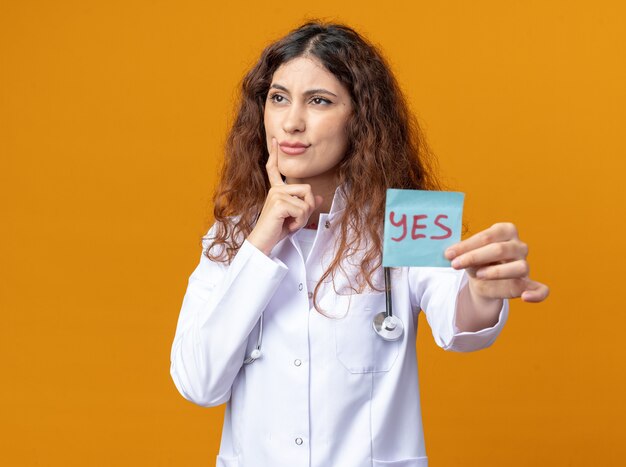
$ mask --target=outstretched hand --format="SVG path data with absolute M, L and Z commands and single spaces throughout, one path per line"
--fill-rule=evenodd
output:
M 513 223 L 497 223 L 465 240 L 451 246 L 445 251 L 445 256 L 448 260 L 452 260 L 451 266 L 455 269 L 466 269 L 469 276 L 469 285 L 471 293 L 482 298 L 489 298 L 500 299 L 521 297 L 524 302 L 540 302 L 546 299 L 549 294 L 549 289 L 545 284 L 529 279 L 529 266 L 526 259 L 528 254 L 528 246 L 519 239 L 517 229 Z
M 307 184 L 286 184 L 283 180 L 278 167 L 278 141 L 272 137 L 272 145 L 266 166 L 267 173 L 270 184 L 270 189 L 258 220 L 247 240 L 268 256 L 274 246 L 287 235 L 298 230 L 306 225 L 310 216 L 322 203 L 323 199 L 318 195 L 313 195 L 311 186 Z

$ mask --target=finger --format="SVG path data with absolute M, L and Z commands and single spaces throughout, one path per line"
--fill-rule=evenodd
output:
M 527 288 L 521 293 L 521 298 L 524 302 L 535 303 L 541 302 L 547 298 L 550 292 L 549 287 L 542 283 L 530 280 L 529 279 Z
M 478 279 L 484 280 L 515 279 L 527 277 L 529 273 L 528 263 L 524 260 L 518 260 L 503 264 L 484 267 L 477 269 L 475 274 Z
M 507 241 L 517 238 L 517 229 L 513 223 L 498 223 L 472 236 L 465 240 L 450 246 L 445 252 L 445 257 L 450 260 L 462 254 L 488 244 L 493 243 Z
M 471 268 L 478 268 L 482 266 L 505 261 L 511 261 L 521 259 L 525 259 L 528 253 L 527 245 L 520 241 L 514 240 L 505 242 L 491 243 L 455 257 L 451 262 L 451 266 L 456 269 Z
M 310 215 L 310 207 L 306 202 L 294 196 L 284 194 L 280 199 L 276 201 L 276 205 L 279 210 L 279 216 L 285 219 L 291 218 L 287 223 L 290 230 L 295 230 L 305 225 Z
M 292 196 L 294 196 L 306 202 L 311 208 L 311 213 L 316 207 L 316 203 L 314 195 L 313 195 L 311 186 L 307 184 L 285 184 L 279 188 L 281 192 L 287 193 Z
M 526 278 L 521 279 L 484 280 L 472 280 L 471 285 L 478 295 L 488 298 L 498 298 L 502 299 L 507 298 L 513 298 L 520 297 L 523 292 L 527 289 L 527 282 L 530 281 Z
M 278 144 L 276 139 L 272 137 L 272 145 L 271 149 L 269 153 L 268 160 L 266 165 L 266 169 L 269 181 L 271 187 L 285 185 L 279 170 L 278 165 Z

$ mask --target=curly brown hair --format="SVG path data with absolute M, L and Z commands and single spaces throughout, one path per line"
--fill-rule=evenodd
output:
M 279 66 L 297 57 L 315 58 L 350 91 L 353 111 L 347 126 L 348 148 L 338 170 L 338 185 L 346 199 L 335 256 L 315 288 L 315 307 L 320 313 L 316 300 L 320 285 L 328 280 L 332 281 L 344 262 L 358 252 L 360 269 L 357 275 L 355 292 L 361 292 L 366 285 L 375 290 L 381 290 L 374 285 L 373 274 L 380 268 L 382 259 L 382 238 L 386 188 L 433 190 L 441 187 L 433 171 L 435 162 L 416 119 L 409 110 L 404 96 L 386 61 L 379 50 L 349 26 L 311 20 L 265 48 L 257 62 L 242 80 L 239 108 L 225 145 L 225 157 L 220 180 L 213 198 L 216 229 L 204 254 L 213 261 L 229 263 L 252 230 L 265 201 L 270 185 L 265 168 L 268 157 L 264 124 L 264 107 L 273 75 Z

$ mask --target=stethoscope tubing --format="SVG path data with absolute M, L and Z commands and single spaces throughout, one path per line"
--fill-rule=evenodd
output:
M 392 341 L 397 340 L 403 335 L 403 324 L 401 320 L 393 315 L 390 267 L 384 267 L 385 297 L 385 311 L 376 315 L 372 323 L 375 332 L 382 338 L 387 341 Z M 259 318 L 259 330 L 256 347 L 244 361 L 245 365 L 253 362 L 261 356 L 261 350 L 263 331 L 264 311 Z
M 392 305 L 391 288 L 390 267 L 384 267 L 385 294 L 386 296 L 386 316 L 390 317 L 393 313 L 392 312 Z

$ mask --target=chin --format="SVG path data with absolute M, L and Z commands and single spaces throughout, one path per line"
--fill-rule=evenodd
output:
M 314 177 L 316 174 L 304 171 L 297 171 L 293 170 L 289 171 L 282 171 L 283 170 L 280 171 L 283 176 L 288 179 L 299 179 L 303 180 L 309 178 Z
M 284 177 L 298 179 L 303 179 L 315 176 L 318 172 L 314 172 L 309 169 L 302 167 L 294 167 L 295 164 L 279 164 L 279 171 Z

